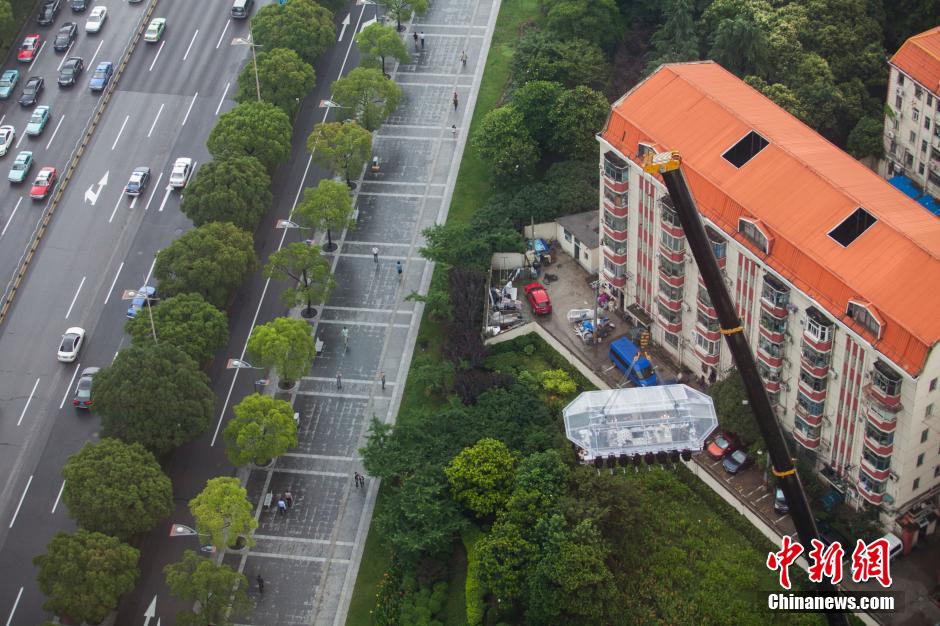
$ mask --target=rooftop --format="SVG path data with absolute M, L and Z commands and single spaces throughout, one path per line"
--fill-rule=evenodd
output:
M 896 67 L 936 95 L 940 97 L 940 25 L 910 38 L 901 47 L 890 60 L 890 64 Z
M 595 248 L 599 246 L 599 214 L 597 210 L 585 212 L 560 217 L 555 221 L 568 231 L 583 244 L 587 245 L 590 248 Z
M 719 65 L 709 61 L 665 65 L 614 104 L 602 137 L 626 157 L 638 161 L 638 143 L 650 144 L 656 151 L 677 150 L 682 154 L 684 172 L 702 214 L 842 322 L 856 330 L 878 350 L 913 376 L 922 370 L 929 350 L 940 338 L 940 305 L 940 290 L 927 287 L 940 284 L 940 221 L 883 179 Z M 878 338 L 846 315 L 849 301 L 868 303 L 875 316 L 886 321 Z M 741 217 L 756 222 L 772 242 L 768 254 L 757 248 L 739 232 Z M 846 246 L 829 233 L 842 234 L 847 227 L 851 232 Z

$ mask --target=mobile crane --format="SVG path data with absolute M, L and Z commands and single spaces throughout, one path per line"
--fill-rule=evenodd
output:
M 708 240 L 703 223 L 681 168 L 681 157 L 678 150 L 646 155 L 643 166 L 645 172 L 660 175 L 667 189 L 708 293 L 718 316 L 721 333 L 726 340 L 736 366 L 742 378 L 748 401 L 768 449 L 773 474 L 777 477 L 784 494 L 801 543 L 808 550 L 812 539 L 819 539 L 819 532 L 780 425 L 776 418 L 758 373 L 752 353 L 743 333 L 743 328 L 722 278 L 718 264 Z M 825 596 L 839 593 L 837 588 L 824 576 L 816 588 Z M 833 626 L 848 624 L 845 613 L 834 611 L 826 614 L 828 623 Z

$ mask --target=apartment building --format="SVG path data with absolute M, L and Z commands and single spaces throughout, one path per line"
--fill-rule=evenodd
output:
M 877 506 L 887 527 L 896 521 L 909 533 L 934 531 L 940 499 L 940 220 L 781 108 L 712 61 L 665 65 L 614 104 L 599 140 L 602 287 L 614 302 L 650 328 L 653 340 L 696 374 L 709 378 L 725 376 L 734 366 L 719 332 L 718 318 L 700 279 L 672 203 L 660 179 L 641 170 L 642 158 L 649 152 L 680 150 L 685 173 L 755 355 L 767 392 L 794 445 L 854 507 Z
M 881 172 L 886 178 L 901 174 L 910 179 L 924 192 L 940 203 L 940 25 L 908 39 L 889 61 L 889 79 L 884 134 L 885 157 L 881 165 Z

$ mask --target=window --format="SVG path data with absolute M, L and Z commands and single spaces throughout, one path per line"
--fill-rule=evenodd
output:
M 665 231 L 661 231 L 660 235 L 661 243 L 667 249 L 679 253 L 684 252 L 685 246 L 685 237 L 675 237 Z
M 779 334 L 786 332 L 787 324 L 787 320 L 774 317 L 766 311 L 762 309 L 760 313 L 760 325 L 768 331 L 772 333 Z
M 667 300 L 676 302 L 682 300 L 683 291 L 682 288 L 672 286 L 660 277 L 659 284 L 660 293 L 664 295 Z
M 628 202 L 628 192 L 624 192 L 618 193 L 605 186 L 604 187 L 604 195 L 605 201 L 618 208 L 623 208 L 627 206 Z
M 932 106 L 933 102 L 933 95 L 928 93 L 927 96 L 926 104 L 928 107 Z
M 926 140 L 922 140 L 921 145 L 921 150 L 922 154 L 926 154 L 928 146 L 928 144 Z
M 780 280 L 770 274 L 764 276 L 761 294 L 762 299 L 768 301 L 775 307 L 785 307 L 789 302 L 789 288 Z
M 801 433 L 805 438 L 813 440 L 815 439 L 819 439 L 820 435 L 820 430 L 819 426 L 811 426 L 802 419 L 798 417 L 794 420 L 795 429 Z
M 697 297 L 699 301 L 709 308 L 713 308 L 711 300 L 706 288 L 700 285 L 698 290 Z
M 572 236 L 571 232 L 566 229 L 563 229 L 563 233 L 564 237 L 567 242 L 572 242 Z
M 713 252 L 717 260 L 720 261 L 726 257 L 727 247 L 727 243 L 724 238 L 710 227 L 706 226 L 706 233 L 711 244 Z
M 929 429 L 924 429 L 921 434 L 920 442 L 924 444 L 927 440 L 929 436 Z
M 775 382 L 780 380 L 780 370 L 777 368 L 772 368 L 762 361 L 757 360 L 755 365 L 762 380 Z
M 818 416 L 822 415 L 824 408 L 824 402 L 816 402 L 811 400 L 800 391 L 797 395 L 797 402 L 798 406 L 804 409 L 809 415 Z
M 923 89 L 919 86 L 915 85 L 915 96 L 918 100 L 922 98 L 923 94 Z
M 869 423 L 866 427 L 865 432 L 865 436 L 870 440 L 875 442 L 881 446 L 893 445 L 894 434 L 893 432 L 885 433 L 880 430 Z
M 671 310 L 660 302 L 657 303 L 659 316 L 665 322 L 671 324 L 677 324 L 681 323 L 681 316 L 680 312 Z
M 829 353 L 823 354 L 818 352 L 806 343 L 804 343 L 802 347 L 801 356 L 810 366 L 817 368 L 825 368 L 829 366 Z
M 847 247 L 852 243 L 869 228 L 876 223 L 876 218 L 869 213 L 864 208 L 859 207 L 847 217 L 836 227 L 827 234 L 843 247 Z
M 899 130 L 900 122 L 901 121 L 897 118 L 896 117 L 893 121 L 893 127 L 895 131 Z
M 900 375 L 880 361 L 876 361 L 872 373 L 872 384 L 886 396 L 896 396 L 900 394 L 901 380 Z
M 612 152 L 605 153 L 604 166 L 604 173 L 605 177 L 615 182 L 622 183 L 628 181 L 628 166 L 625 161 Z
M 766 254 L 769 254 L 770 243 L 768 238 L 757 222 L 740 218 L 738 228 L 739 232 L 750 242 Z
M 606 210 L 604 213 L 604 221 L 606 226 L 612 230 L 620 232 L 626 231 L 628 222 L 626 217 L 619 217 L 615 216 Z
M 915 491 L 919 489 L 920 483 L 920 478 L 916 478 L 913 482 L 913 484 L 912 489 Z
M 892 140 L 890 144 L 890 146 L 889 150 L 892 155 L 896 155 L 897 146 L 897 142 L 893 140 Z
M 901 95 L 896 95 L 896 101 L 895 101 L 897 109 L 901 109 L 903 105 L 903 103 Z
M 668 332 L 664 332 L 664 341 L 668 344 L 677 349 L 679 344 L 679 338 L 678 334 Z
M 659 268 L 662 273 L 675 278 L 679 278 L 684 276 L 684 263 L 679 262 L 679 263 L 674 262 L 664 256 L 665 255 L 659 254 Z
M 904 83 L 904 78 L 905 78 L 903 74 L 898 74 L 898 86 L 902 86 Z
M 910 131 L 909 134 L 909 143 L 914 144 L 916 143 L 916 135 L 914 131 Z
M 665 202 L 666 198 L 665 196 L 661 205 L 662 206 L 661 215 L 662 222 L 676 228 L 681 228 L 681 224 L 676 211 Z
M 867 307 L 855 302 L 850 301 L 847 310 L 847 316 L 860 324 L 877 338 L 880 338 L 881 330 L 881 323 L 871 312 Z
M 922 465 L 924 461 L 924 453 L 920 453 L 917 458 L 916 465 L 918 467 L 922 466 Z
M 924 125 L 925 128 L 928 132 L 930 129 L 930 118 L 926 117 L 925 116 Z
M 925 167 L 924 163 L 920 163 L 918 167 L 918 173 L 919 175 L 923 175 L 925 171 Z
M 862 458 L 872 467 L 877 470 L 883 471 L 889 469 L 890 465 L 890 456 L 883 456 L 876 453 L 869 448 L 865 447 L 863 451 Z
M 936 390 L 938 385 L 938 378 L 932 378 L 929 384 L 929 391 L 932 392 Z
M 626 241 L 619 241 L 614 239 L 605 233 L 603 243 L 604 241 L 604 246 L 611 250 L 614 254 L 621 255 L 627 254 L 627 245 Z
M 608 259 L 604 258 L 604 263 L 605 271 L 610 275 L 614 277 L 619 278 L 623 277 L 627 274 L 624 266 L 615 264 Z
M 907 167 L 913 167 L 913 155 L 909 151 L 905 150 L 904 161 L 904 165 Z M 911 142 L 912 144 L 915 140 L 912 136 Z
M 860 472 L 859 481 L 865 490 L 870 493 L 881 494 L 885 492 L 885 483 L 882 481 L 877 481 L 866 474 Z
M 639 143 L 637 152 L 638 158 L 642 161 L 648 154 L 655 155 L 656 153 L 655 149 L 651 146 L 647 144 Z
M 782 357 L 782 349 L 780 345 L 769 341 L 764 335 L 759 335 L 758 340 L 758 345 L 759 349 L 774 358 L 778 358 Z
M 707 355 L 714 355 L 718 353 L 719 347 L 719 342 L 709 340 L 697 332 L 694 335 L 696 346 L 700 348 L 703 353 Z
M 919 120 L 919 116 L 920 114 L 918 109 L 913 107 L 912 112 L 912 118 L 915 122 Z
M 729 149 L 721 156 L 737 168 L 741 168 L 769 144 L 767 140 L 755 132 L 751 131 Z
M 938 466 L 935 466 L 934 475 L 935 478 L 940 477 L 940 465 L 936 465 Z
M 799 379 L 804 385 L 816 392 L 821 392 L 826 390 L 827 384 L 826 377 L 818 378 L 801 369 Z
M 832 338 L 833 326 L 832 322 L 815 308 L 811 306 L 806 310 L 807 318 L 807 332 L 817 341 L 823 343 L 829 342 Z

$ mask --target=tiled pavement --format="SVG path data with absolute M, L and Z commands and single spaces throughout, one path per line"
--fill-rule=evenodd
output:
M 465 126 L 472 114 L 472 107 L 499 7 L 499 0 L 434 0 L 428 13 L 402 33 L 412 54 L 412 63 L 398 66 L 391 76 L 404 89 L 401 104 L 375 136 L 373 147 L 381 165 L 379 173 L 368 170 L 357 190 L 358 228 L 345 233 L 333 258 L 337 287 L 315 321 L 315 333 L 326 345 L 309 373 L 290 394 L 277 394 L 291 401 L 299 417 L 299 446 L 267 468 L 249 472 L 247 486 L 251 501 L 257 503 L 258 525 L 255 546 L 241 553 L 227 552 L 223 561 L 248 575 L 258 606 L 244 623 L 285 626 L 304 624 L 338 626 L 344 623 L 377 493 L 377 482 L 368 478 L 364 489 L 354 488 L 353 472 L 363 472 L 358 453 L 372 417 L 394 421 L 420 321 L 421 305 L 404 299 L 412 291 L 426 292 L 432 269 L 418 254 L 423 228 L 445 219 L 466 137 Z M 292 492 L 295 503 L 285 517 L 262 505 L 266 493 Z M 414 31 L 425 33 L 425 49 L 415 51 L 411 36 Z M 344 350 L 340 332 L 344 325 L 350 329 L 348 350 Z M 254 580 L 259 573 L 265 579 L 265 594 L 258 593 Z M 388 382 L 384 393 L 377 377 L 384 370 Z M 379 265 L 374 264 L 371 247 L 379 247 Z M 405 271 L 399 279 L 394 262 L 401 261 Z M 466 68 L 459 61 L 462 49 L 469 55 Z M 452 102 L 453 91 L 458 92 L 459 104 L 455 112 Z M 342 373 L 342 389 L 337 388 L 336 373 Z

